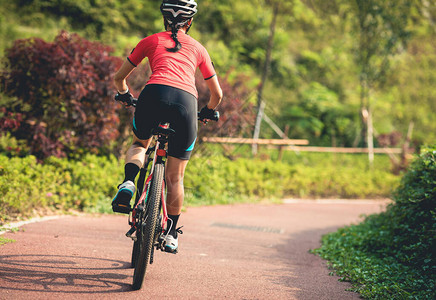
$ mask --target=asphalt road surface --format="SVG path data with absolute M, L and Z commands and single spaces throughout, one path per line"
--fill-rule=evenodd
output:
M 7 232 L 3 237 L 16 240 L 0 247 L 0 299 L 158 299 L 359 299 L 359 295 L 345 290 L 351 286 L 347 283 L 338 281 L 338 277 L 329 275 L 330 271 L 322 259 L 307 251 L 319 247 L 321 236 L 338 228 L 362 220 L 361 215 L 375 213 L 384 209 L 386 202 L 374 201 L 359 201 L 297 202 L 290 201 L 280 205 L 240 205 L 190 208 L 182 214 L 179 222 L 183 227 L 184 234 L 179 237 L 179 253 L 175 255 L 162 252 L 156 252 L 154 265 L 149 266 L 142 290 L 132 291 L 131 287 L 133 271 L 130 267 L 132 241 L 123 236 L 128 229 L 127 215 L 97 215 L 65 216 L 57 219 L 25 225 L 17 233 Z

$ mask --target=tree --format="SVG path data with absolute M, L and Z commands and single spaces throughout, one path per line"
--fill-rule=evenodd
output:
M 276 27 L 277 19 L 280 14 L 288 14 L 292 9 L 292 1 L 266 0 L 266 4 L 272 7 L 272 19 L 270 25 L 268 40 L 266 48 L 265 58 L 262 71 L 261 80 L 258 88 L 257 99 L 257 116 L 253 136 L 254 140 L 259 138 L 261 122 L 263 117 L 264 110 L 264 106 L 262 98 L 263 96 L 263 91 L 269 72 L 271 62 L 271 58 Z M 257 154 L 257 144 L 253 144 L 252 151 L 254 155 Z
M 355 5 L 351 5 L 357 17 L 356 29 L 355 32 L 357 38 L 356 47 L 356 62 L 359 67 L 360 97 L 360 105 L 362 125 L 362 139 L 366 139 L 366 144 L 369 150 L 369 160 L 371 165 L 374 159 L 373 146 L 373 122 L 371 100 L 371 91 L 378 85 L 382 85 L 386 80 L 386 75 L 389 70 L 389 58 L 403 49 L 403 45 L 409 36 L 407 28 L 409 13 L 411 6 L 411 1 L 405 0 L 388 0 L 384 1 L 370 0 L 355 0 Z

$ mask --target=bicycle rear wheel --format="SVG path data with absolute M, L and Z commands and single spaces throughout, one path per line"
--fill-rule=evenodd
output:
M 138 255 L 135 263 L 135 267 L 133 279 L 133 289 L 137 290 L 141 288 L 146 272 L 147 264 L 149 263 L 152 250 L 157 237 L 156 232 L 158 217 L 160 212 L 159 210 L 162 193 L 164 174 L 164 164 L 156 164 L 155 167 L 146 205 L 145 215 L 141 215 L 140 221 L 141 219 L 140 225 L 137 230 L 138 251 Z

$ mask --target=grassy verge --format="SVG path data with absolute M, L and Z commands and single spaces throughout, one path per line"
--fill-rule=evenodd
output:
M 233 161 L 217 153 L 207 155 L 195 155 L 188 165 L 185 178 L 186 200 L 184 205 L 191 206 L 263 201 L 263 200 L 276 201 L 285 197 L 319 197 L 364 198 L 389 197 L 393 186 L 397 185 L 399 178 L 389 173 L 389 160 L 385 157 L 376 157 L 376 167 L 371 171 L 366 168 L 366 157 L 343 155 L 330 156 L 326 155 L 306 154 L 293 157 L 287 156 L 281 162 L 268 159 L 254 159 L 242 156 Z M 99 157 L 92 155 L 86 155 L 79 161 L 54 158 L 50 158 L 42 164 L 37 163 L 35 157 L 11 158 L 0 155 L 0 217 L 4 221 L 16 215 L 30 215 L 47 208 L 66 211 L 70 209 L 94 212 L 110 212 L 110 201 L 116 192 L 116 188 L 123 178 L 123 163 L 118 161 L 113 157 Z
M 87 155 L 80 161 L 69 161 L 65 159 L 50 158 L 43 164 L 39 164 L 33 156 L 21 158 L 16 157 L 10 158 L 0 155 L 0 221 L 7 221 L 17 216 L 31 216 L 47 209 L 61 210 L 66 211 L 70 209 L 83 210 L 94 207 L 100 202 L 109 203 L 111 195 L 115 194 L 117 185 L 121 179 L 122 165 L 113 157 L 109 158 Z
M 15 242 L 15 240 L 8 239 L 6 238 L 0 237 L 0 246 L 4 245 L 5 244 Z
M 389 157 L 382 155 L 376 155 L 373 169 L 369 170 L 367 155 L 351 154 L 311 153 L 297 153 L 286 150 L 281 161 L 277 160 L 278 151 L 262 149 L 256 160 L 251 157 L 251 149 L 247 147 L 239 147 L 233 152 L 237 158 L 233 161 L 225 158 L 217 147 L 207 147 L 199 156 L 195 156 L 188 166 L 185 186 L 196 194 L 194 198 L 203 198 L 206 194 L 209 198 L 242 196 L 267 198 L 272 197 L 280 198 L 287 197 L 310 198 L 372 198 L 389 197 L 399 182 L 399 177 L 390 173 L 391 167 Z
M 324 236 L 322 240 L 322 247 L 313 251 L 329 261 L 331 266 L 342 279 L 352 282 L 355 290 L 368 299 L 436 299 L 436 268 L 434 252 L 436 225 L 436 146 L 424 152 L 412 165 L 410 169 L 403 178 L 399 187 L 394 194 L 394 203 L 388 207 L 386 212 L 368 217 L 361 224 L 343 228 L 333 233 Z

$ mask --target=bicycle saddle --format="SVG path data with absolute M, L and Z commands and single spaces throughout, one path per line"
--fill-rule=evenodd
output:
M 163 135 L 168 136 L 175 134 L 175 130 L 172 129 L 168 127 L 167 128 L 159 126 L 157 128 L 153 129 L 153 135 L 159 134 Z

